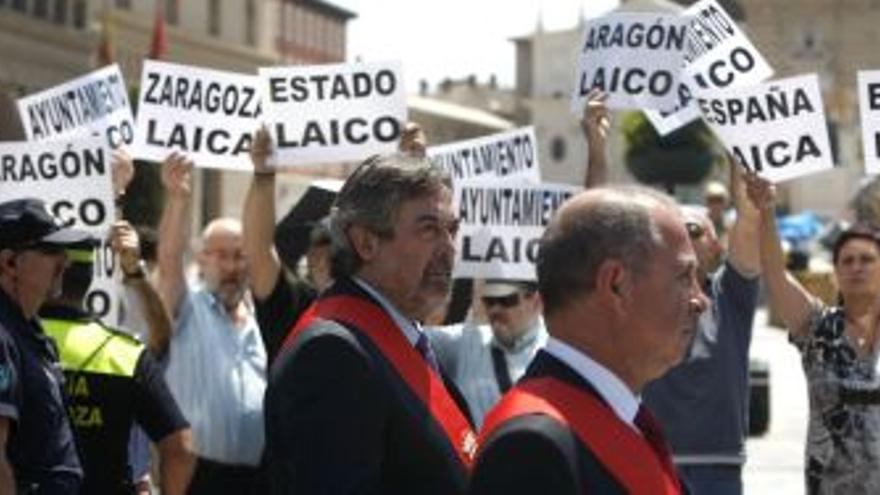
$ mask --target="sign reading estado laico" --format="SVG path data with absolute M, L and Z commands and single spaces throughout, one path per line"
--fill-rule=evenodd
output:
M 0 142 L 0 202 L 31 196 L 45 201 L 50 212 L 64 221 L 65 225 L 90 232 L 103 241 L 95 251 L 94 278 L 85 303 L 90 312 L 110 324 L 116 324 L 119 304 L 117 285 L 113 276 L 117 265 L 113 250 L 106 241 L 108 230 L 115 218 L 112 182 L 112 152 L 103 137 L 89 136 L 72 140 L 56 140 L 38 143 L 28 142 Z
M 62 84 L 18 100 L 17 105 L 27 140 L 34 141 L 73 137 L 91 133 L 103 136 L 108 145 L 113 149 L 129 145 L 133 142 L 135 131 L 134 121 L 128 98 L 126 86 L 118 65 L 114 64 Z
M 608 107 L 620 109 L 631 108 L 672 109 L 676 104 L 680 72 L 683 60 L 687 28 L 686 19 L 675 15 L 636 13 L 614 13 L 587 22 L 579 57 L 579 65 L 571 105 L 572 113 L 581 114 L 584 99 L 592 88 L 600 89 L 609 95 L 606 103 Z
M 769 64 L 731 17 L 716 0 L 701 0 L 684 11 L 681 15 L 688 19 L 688 33 L 684 57 L 685 63 L 680 84 L 677 91 L 678 101 L 675 107 L 668 111 L 646 111 L 647 116 L 662 136 L 700 117 L 700 112 L 693 99 L 692 90 L 721 89 L 755 85 L 768 79 L 775 73 Z
M 256 76 L 221 71 L 149 60 L 145 60 L 142 75 L 137 119 L 138 132 L 133 154 L 137 158 L 161 162 L 173 151 L 182 152 L 192 159 L 196 166 L 237 170 L 252 170 L 249 154 L 254 133 L 259 127 L 259 119 L 262 112 Z
M 858 78 L 859 106 L 861 117 L 862 139 L 866 173 L 871 174 L 880 174 L 880 71 L 873 71 L 858 71 Z
M 833 168 L 833 160 L 823 104 L 817 75 L 813 74 L 778 80 L 747 88 L 706 91 L 697 95 L 697 101 L 706 122 L 738 160 L 748 168 L 775 182 L 796 178 Z
M 454 182 L 454 207 L 458 213 L 461 223 L 457 239 L 458 255 L 454 269 L 454 276 L 458 278 L 489 278 L 521 280 L 534 280 L 539 240 L 550 219 L 563 202 L 582 189 L 575 186 L 549 183 L 531 184 L 509 180 L 488 180 Z
M 469 140 L 428 148 L 427 155 L 448 170 L 454 182 L 466 181 L 487 178 L 503 178 L 518 179 L 530 182 L 540 182 L 540 169 L 538 161 L 537 144 L 533 127 L 527 127 Z
M 407 115 L 404 83 L 400 63 L 394 62 L 260 68 L 259 73 L 265 113 L 263 120 L 273 138 L 274 152 L 269 161 L 272 166 L 285 167 L 363 159 L 372 154 L 395 151 Z

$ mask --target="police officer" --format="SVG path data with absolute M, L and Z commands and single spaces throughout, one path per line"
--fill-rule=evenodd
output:
M 129 334 L 110 328 L 81 310 L 88 289 L 92 281 L 94 248 L 89 242 L 67 248 L 68 268 L 63 277 L 62 292 L 47 302 L 40 313 L 46 333 L 54 339 L 60 351 L 60 358 L 65 377 L 70 416 L 85 475 L 82 494 L 129 495 L 135 493 L 128 446 L 132 423 L 136 422 L 157 445 L 160 459 L 160 486 L 162 495 L 182 495 L 186 492 L 195 462 L 191 450 L 191 433 L 189 427 L 167 387 L 161 369 L 148 349 Z M 127 268 L 126 278 L 144 283 L 142 270 L 136 265 L 136 269 Z
M 0 494 L 77 494 L 83 476 L 63 398 L 63 377 L 60 371 L 56 349 L 35 317 L 46 298 L 60 290 L 62 274 L 67 262 L 65 247 L 88 239 L 88 234 L 63 227 L 62 222 L 51 214 L 41 200 L 22 199 L 0 203 Z

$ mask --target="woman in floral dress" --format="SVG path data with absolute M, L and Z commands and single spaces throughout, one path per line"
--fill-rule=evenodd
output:
M 880 380 L 877 372 L 880 313 L 880 238 L 875 230 L 858 226 L 845 231 L 833 247 L 833 263 L 841 298 L 838 306 L 826 306 L 786 272 L 775 220 L 775 191 L 773 186 L 757 176 L 750 175 L 746 178 L 750 198 L 762 212 L 761 253 L 764 276 L 771 300 L 789 329 L 790 339 L 800 352 L 808 386 L 810 412 L 806 453 L 806 485 L 808 494 L 880 494 Z

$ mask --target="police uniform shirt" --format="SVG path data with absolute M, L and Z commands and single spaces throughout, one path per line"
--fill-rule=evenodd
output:
M 91 320 L 82 312 L 66 308 L 46 307 L 40 313 L 46 332 L 56 340 L 66 381 L 65 389 L 69 403 L 69 411 L 86 476 L 84 493 L 117 493 L 131 481 L 132 476 L 128 453 L 128 445 L 132 422 L 137 422 L 154 443 L 189 426 L 173 398 L 164 380 L 162 370 L 150 351 L 128 334 L 109 329 Z
M 64 402 L 62 389 L 63 381 L 54 344 L 43 332 L 36 320 L 26 320 L 20 308 L 0 289 L 0 415 L 11 420 L 6 450 L 19 487 L 22 491 L 38 489 L 41 494 L 62 494 L 79 493 L 82 472 Z

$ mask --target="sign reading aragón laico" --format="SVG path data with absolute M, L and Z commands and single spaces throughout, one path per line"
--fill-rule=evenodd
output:
M 102 136 L 110 147 L 114 149 L 133 143 L 135 131 L 134 122 L 128 98 L 126 86 L 118 65 L 114 64 L 56 86 L 18 100 L 17 105 L 26 136 L 28 141 L 38 141 L 94 134 Z
M 571 105 L 572 113 L 581 114 L 584 99 L 592 88 L 598 88 L 609 95 L 606 105 L 612 109 L 643 108 L 663 110 L 672 108 L 676 105 L 680 71 L 683 61 L 687 30 L 686 19 L 675 15 L 639 13 L 613 13 L 587 22 L 579 57 L 579 66 Z
M 395 151 L 407 116 L 405 89 L 399 62 L 386 63 L 366 63 L 260 68 L 259 75 L 265 113 L 263 120 L 273 138 L 274 153 L 269 163 L 280 168 L 311 164 L 361 160 L 373 154 Z
M 110 323 L 116 324 L 119 304 L 117 285 L 113 278 L 116 262 L 113 250 L 106 242 L 109 229 L 115 219 L 115 210 L 112 183 L 112 152 L 103 136 L 89 136 L 70 140 L 55 140 L 43 142 L 0 142 L 0 202 L 27 197 L 39 198 L 45 201 L 50 212 L 64 221 L 67 226 L 89 231 L 103 242 L 96 248 L 94 279 L 86 300 L 88 311 Z
M 455 182 L 489 178 L 510 178 L 533 182 L 540 182 L 540 170 L 538 159 L 537 143 L 533 127 L 526 127 L 474 139 L 446 144 L 429 148 L 426 154 L 447 169 Z
M 249 154 L 254 132 L 259 128 L 259 119 L 262 113 L 256 76 L 149 60 L 145 60 L 143 69 L 138 110 L 138 132 L 133 154 L 137 158 L 161 162 L 173 151 L 182 152 L 194 161 L 196 166 L 237 170 L 252 170 Z
M 753 87 L 708 91 L 698 94 L 697 101 L 706 122 L 736 158 L 747 167 L 774 182 L 778 182 L 812 174 L 833 168 L 833 159 L 818 78 L 814 73 L 765 83 Z

